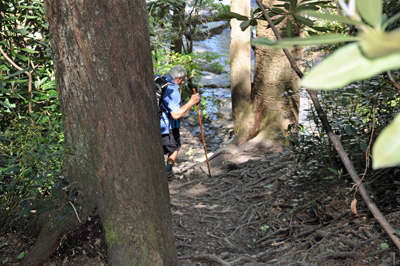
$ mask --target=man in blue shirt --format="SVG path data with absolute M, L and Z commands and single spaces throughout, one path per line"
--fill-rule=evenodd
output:
M 189 101 L 185 105 L 181 106 L 181 96 L 179 90 L 180 84 L 184 82 L 187 72 L 180 64 L 171 68 L 165 75 L 166 79 L 169 83 L 163 97 L 162 101 L 164 109 L 160 121 L 162 139 L 164 154 L 168 154 L 166 169 L 168 181 L 176 180 L 178 179 L 173 172 L 172 168 L 177 159 L 180 147 L 181 148 L 179 128 L 180 128 L 179 119 L 188 113 L 190 109 L 200 101 L 200 95 L 197 93 L 192 95 Z

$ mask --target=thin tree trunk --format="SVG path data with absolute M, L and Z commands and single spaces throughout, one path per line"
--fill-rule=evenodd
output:
M 82 221 L 95 212 L 99 214 L 104 228 L 110 265 L 179 265 L 172 228 L 169 201 L 169 194 L 162 153 L 159 123 L 156 110 L 147 18 L 146 3 L 141 0 L 119 0 L 115 1 L 99 0 L 82 1 L 72 0 L 46 0 L 45 4 L 51 39 L 56 76 L 56 86 L 58 90 L 64 126 L 65 148 L 71 147 L 71 154 L 64 159 L 70 184 L 69 190 L 78 189 L 78 195 L 74 204 L 81 204 L 79 215 Z M 42 246 L 44 241 L 57 243 L 55 239 L 67 228 L 59 228 L 55 214 L 44 228 L 51 238 L 39 238 L 33 248 Z M 48 252 L 37 249 L 38 253 L 30 252 L 22 265 L 40 265 L 41 261 L 45 260 Z M 76 219 L 75 214 L 71 214 L 66 220 Z M 46 251 L 53 247 L 46 246 Z
M 275 137 L 277 133 L 286 129 L 289 124 L 298 124 L 299 96 L 299 79 L 291 69 L 290 65 L 287 61 L 283 52 L 279 50 L 260 47 L 255 47 L 255 59 L 254 78 L 251 90 L 250 100 L 245 107 L 234 111 L 236 115 L 234 118 L 235 142 L 239 145 L 251 139 L 257 137 L 259 143 L 268 143 L 267 146 L 280 145 L 280 141 Z M 266 29 L 266 22 L 262 21 L 258 21 L 257 30 L 257 37 L 266 37 L 274 39 L 274 35 L 271 29 Z M 275 0 L 266 0 L 265 3 L 269 6 L 273 4 Z M 279 26 L 281 29 L 286 27 L 286 19 Z M 299 36 L 299 30 L 292 35 Z M 232 90 L 232 101 L 234 101 L 234 95 Z M 300 51 L 294 50 L 294 54 Z
M 230 50 L 231 84 L 232 106 L 232 114 L 234 122 L 234 126 L 235 134 L 239 137 L 241 130 L 241 121 L 243 117 L 243 112 L 250 101 L 251 89 L 251 69 L 250 38 L 250 28 L 248 28 L 244 31 L 241 30 L 240 25 L 241 22 L 236 19 L 231 19 L 231 37 Z M 231 11 L 246 16 L 250 16 L 250 2 L 246 0 L 231 0 Z
M 183 1 L 176 1 L 174 5 L 173 16 L 172 22 L 172 26 L 176 33 L 177 32 L 178 32 L 178 36 L 176 40 L 174 40 L 172 47 L 171 47 L 174 52 L 182 54 L 183 50 L 183 36 L 184 32 L 183 31 L 184 25 L 182 26 L 181 24 L 182 22 L 180 18 L 181 15 L 184 16 L 185 9 L 186 3 Z

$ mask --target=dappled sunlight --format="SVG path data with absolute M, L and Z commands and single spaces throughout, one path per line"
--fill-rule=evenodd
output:
M 194 187 L 187 190 L 184 194 L 185 196 L 190 197 L 195 197 L 200 195 L 206 192 L 208 189 L 207 187 L 200 183 Z
M 212 210 L 218 208 L 220 205 L 215 204 L 210 206 L 205 204 L 206 203 L 200 203 L 193 206 L 196 208 L 206 208 L 210 210 Z

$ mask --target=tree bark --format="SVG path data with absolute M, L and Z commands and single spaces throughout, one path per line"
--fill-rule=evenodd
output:
M 178 33 L 178 37 L 174 40 L 171 48 L 174 52 L 182 54 L 183 50 L 183 38 L 184 30 L 183 32 L 184 25 L 181 25 L 181 20 L 180 16 L 185 16 L 185 9 L 186 3 L 182 1 L 176 1 L 173 5 L 173 11 L 172 26 L 174 30 L 174 31 Z
M 250 38 L 250 28 L 248 28 L 244 31 L 241 30 L 240 25 L 241 22 L 236 19 L 231 19 L 231 37 L 230 50 L 231 84 L 232 106 L 232 115 L 234 122 L 234 129 L 236 137 L 240 137 L 243 112 L 250 101 L 251 89 L 251 69 Z M 246 0 L 231 0 L 231 11 L 246 16 L 250 16 L 250 2 Z
M 272 143 L 279 143 L 275 137 L 277 133 L 286 129 L 289 124 L 298 123 L 299 101 L 299 79 L 291 69 L 291 67 L 281 49 L 277 49 L 260 47 L 255 47 L 255 62 L 254 77 L 251 91 L 250 102 L 244 109 L 240 110 L 240 116 L 234 120 L 235 124 L 235 139 L 239 145 L 257 136 L 262 140 L 272 140 Z M 274 41 L 275 37 L 271 29 L 267 29 L 267 24 L 263 21 L 258 21 L 257 30 L 257 37 L 267 37 Z M 270 6 L 274 5 L 275 0 L 265 0 L 263 5 Z M 286 27 L 286 19 L 278 25 L 281 29 Z M 299 29 L 292 33 L 294 37 L 299 35 Z M 299 55 L 300 50 L 292 50 L 293 54 Z
M 95 209 L 100 216 L 105 232 L 110 265 L 179 265 L 176 252 L 169 205 L 169 194 L 162 153 L 160 132 L 155 99 L 146 7 L 145 1 L 119 0 L 114 1 L 100 0 L 83 1 L 75 0 L 46 0 L 45 4 L 50 33 L 56 76 L 56 86 L 58 90 L 64 126 L 65 147 L 71 147 L 71 155 L 66 156 L 64 162 L 70 182 L 70 190 L 77 188 L 79 193 L 75 203 L 79 203 L 82 207 L 78 213 L 81 220 L 85 220 Z M 69 227 L 68 222 L 76 217 L 74 213 L 67 218 L 66 226 L 58 226 L 56 221 L 58 217 L 54 216 L 44 228 L 34 247 L 40 247 L 45 241 L 57 243 L 55 239 Z M 39 265 L 44 259 L 40 250 L 37 254 L 31 251 L 22 265 Z M 47 238 L 43 235 L 51 236 L 51 241 Z

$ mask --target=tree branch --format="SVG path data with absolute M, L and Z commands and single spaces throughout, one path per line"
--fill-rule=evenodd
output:
M 31 101 L 32 87 L 32 76 L 30 72 L 26 71 L 24 73 L 28 76 L 29 80 L 28 87 L 28 107 L 29 113 L 32 113 Z M 19 70 L 24 70 L 16 64 L 13 60 L 8 57 L 6 53 L 5 53 L 1 47 L 0 46 L 0 51 L 1 53 L 7 60 L 11 64 L 16 68 Z
M 400 250 L 400 239 L 396 237 L 393 233 L 393 228 L 379 210 L 374 203 L 368 193 L 365 187 L 361 181 L 356 171 L 347 154 L 344 150 L 342 143 L 339 139 L 334 133 L 321 106 L 317 97 L 317 91 L 312 91 L 308 89 L 307 90 L 312 100 L 318 115 L 325 130 L 328 136 L 333 144 L 346 168 L 349 173 L 355 184 L 359 183 L 358 188 L 363 199 L 367 205 L 369 209 L 375 218 L 385 230 L 395 244 Z M 271 27 L 277 39 L 280 40 L 282 39 L 278 31 L 270 18 L 265 10 L 261 0 L 256 0 L 257 3 L 266 19 Z M 291 65 L 293 69 L 301 79 L 303 76 L 303 74 L 295 62 L 293 58 L 288 49 L 283 49 L 283 50 Z
M 393 85 L 396 89 L 400 96 L 400 86 L 395 80 L 390 70 L 388 70 L 387 73 L 388 76 Z

